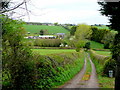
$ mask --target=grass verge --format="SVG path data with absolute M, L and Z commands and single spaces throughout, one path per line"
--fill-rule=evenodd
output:
M 103 70 L 104 64 L 107 59 L 106 57 L 101 57 L 101 56 L 100 54 L 100 59 L 98 55 L 99 54 L 96 54 L 91 51 L 90 50 L 90 55 L 92 60 L 95 65 L 98 78 L 99 86 L 102 88 L 114 88 L 114 84 L 115 78 L 111 78 L 103 76 L 104 72 L 103 74 Z
M 91 74 L 92 68 L 91 69 L 91 64 L 88 58 L 87 53 L 86 54 L 86 63 L 87 61 L 86 67 L 86 71 L 82 79 L 82 81 L 86 81 L 89 80 Z

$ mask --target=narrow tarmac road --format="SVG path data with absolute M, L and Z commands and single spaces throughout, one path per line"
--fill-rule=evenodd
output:
M 87 87 L 88 88 L 99 88 L 98 80 L 97 79 L 96 70 L 94 64 L 91 59 L 89 54 L 88 53 L 88 58 L 90 61 L 92 69 L 91 76 L 88 82 Z
M 82 78 L 83 77 L 86 70 L 86 59 L 85 57 L 84 64 L 84 65 L 81 71 L 71 80 L 66 83 L 59 88 L 77 88 L 79 85 L 79 83 Z
M 87 52 L 86 55 L 87 53 L 85 60 L 84 61 L 84 65 L 81 71 L 71 80 L 66 83 L 59 88 L 63 89 L 67 88 L 71 89 L 70 88 L 73 90 L 73 88 L 76 89 L 74 88 L 79 88 L 77 89 L 82 88 L 80 89 L 85 88 L 99 88 L 98 80 L 97 79 L 96 70 L 94 64 L 91 59 L 89 54 Z M 92 70 L 90 78 L 88 81 L 83 81 L 82 78 L 84 75 L 86 71 L 87 60 L 86 60 L 87 58 L 90 62 Z

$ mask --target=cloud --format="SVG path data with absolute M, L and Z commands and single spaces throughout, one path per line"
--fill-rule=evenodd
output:
M 82 22 L 90 24 L 93 23 L 91 24 L 95 23 L 93 24 L 99 23 L 106 24 L 108 21 L 106 17 L 100 15 L 100 12 L 97 10 L 100 8 L 98 4 L 97 5 L 97 0 L 90 0 L 88 3 L 88 0 L 34 0 L 35 1 L 31 0 L 32 1 L 28 3 L 29 7 L 32 11 L 32 13 L 30 15 L 30 20 L 28 20 L 28 17 L 24 17 L 25 22 L 26 21 L 43 22 L 50 22 L 55 23 L 53 22 L 66 23 L 84 23 Z

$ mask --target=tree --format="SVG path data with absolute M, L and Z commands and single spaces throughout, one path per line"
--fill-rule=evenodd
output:
M 14 19 L 18 18 L 19 19 L 24 16 L 27 15 L 28 15 L 28 19 L 29 17 L 29 13 L 33 13 L 29 10 L 28 11 L 27 3 L 31 0 L 20 0 L 22 1 L 17 2 L 14 0 L 0 0 L 0 14 L 6 15 L 10 18 L 14 18 Z M 18 12 L 21 11 L 23 12 Z
M 104 36 L 102 40 L 101 41 L 103 44 L 104 42 L 104 48 L 109 49 L 112 47 L 115 36 L 117 33 L 118 32 L 112 30 L 110 31 L 105 35 Z
M 55 22 L 54 25 L 57 26 L 58 26 L 58 22 Z
M 41 29 L 39 34 L 41 35 L 44 35 L 44 31 L 42 30 Z
M 80 40 L 83 39 L 81 40 L 90 39 L 91 38 L 92 32 L 92 31 L 89 25 L 83 24 L 79 24 L 76 30 L 75 34 L 75 38 Z
M 70 35 L 74 35 L 76 30 L 77 26 L 72 26 L 71 30 L 70 31 Z
M 12 7 L 9 6 L 13 3 L 12 0 L 1 0 L 0 3 L 1 8 L 0 9 L 0 14 L 14 10 L 18 8 L 22 5 L 26 3 L 26 0 L 24 0 L 20 3 L 16 5 L 15 5 Z
M 92 34 L 92 31 L 89 25 L 83 24 L 79 24 L 76 30 L 75 34 L 75 38 L 74 42 L 77 49 L 78 51 L 78 48 L 83 48 L 85 46 L 86 40 L 86 39 L 90 39 Z
M 107 36 L 105 35 L 111 31 L 108 29 L 103 29 L 105 28 L 101 29 L 97 28 L 99 27 L 93 26 L 91 27 L 92 31 L 92 35 L 91 39 L 94 41 L 99 42 L 101 43 L 101 39 L 102 40 L 104 36 Z M 98 36 L 99 36 L 99 37 L 98 38 Z
M 116 34 L 113 45 L 112 50 L 111 48 L 112 53 L 112 57 L 116 62 L 116 69 L 115 84 L 115 88 L 116 90 L 120 89 L 120 84 L 119 86 L 120 82 L 120 2 L 98 2 L 99 5 L 101 5 L 101 9 L 100 10 L 102 15 L 104 15 L 108 17 L 109 17 L 110 24 L 111 28 L 119 32 L 117 33 L 119 34 Z
M 24 40 L 25 31 L 24 30 L 22 27 L 23 22 L 21 21 L 14 20 L 7 18 L 9 17 L 3 16 L 2 21 L 2 64 L 3 72 L 8 72 L 10 74 L 9 81 L 11 85 L 10 84 L 10 88 L 18 89 L 17 88 L 19 87 L 20 89 L 27 88 L 34 88 L 32 87 L 33 85 L 33 80 L 32 82 L 33 75 L 31 74 L 33 71 L 32 67 L 31 66 L 31 70 L 29 64 L 32 60 L 32 56 L 31 51 L 27 46 L 23 40 Z M 28 81 L 29 79 L 29 83 Z
M 32 58 L 31 51 L 24 41 L 24 37 L 25 33 L 23 26 L 22 28 L 23 23 L 22 21 L 14 20 L 10 19 L 8 14 L 7 16 L 6 12 L 7 13 L 11 13 L 9 12 L 12 11 L 18 8 L 22 5 L 25 4 L 26 7 L 26 0 L 21 1 L 21 3 L 17 4 L 16 4 L 10 0 L 1 0 L 0 3 L 0 5 L 3 7 L 0 7 L 0 19 L 2 26 L 2 72 L 8 73 L 9 74 L 5 77 L 9 76 L 11 76 L 6 79 L 9 79 L 10 85 L 7 87 L 13 89 L 18 89 L 19 86 L 19 89 L 32 89 L 33 87 L 34 82 L 33 81 L 33 74 L 31 74 L 33 71 L 34 65 L 30 66 L 29 64 L 32 62 Z M 9 84 L 4 84 L 6 89 L 6 85 L 8 85 Z M 11 8 L 11 4 L 13 4 L 12 6 Z M 27 10 L 27 9 L 28 8 L 24 9 Z M 4 85 L 3 88 L 4 90 Z M 4 77 L 4 74 L 3 75 Z

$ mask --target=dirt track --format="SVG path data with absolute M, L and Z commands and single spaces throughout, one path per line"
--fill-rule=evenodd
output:
M 72 88 L 70 89 L 75 88 L 99 88 L 99 85 L 97 79 L 96 70 L 94 64 L 90 58 L 89 54 L 88 53 L 84 61 L 84 65 L 81 71 L 71 80 L 66 83 L 59 88 L 65 89 L 63 88 L 70 88 L 68 89 Z M 84 75 L 86 70 L 86 66 L 87 60 L 86 59 L 87 57 L 90 61 L 92 70 L 90 78 L 88 81 L 83 81 L 82 78 Z

